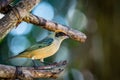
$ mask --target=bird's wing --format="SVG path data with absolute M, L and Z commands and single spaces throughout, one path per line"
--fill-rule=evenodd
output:
M 48 46 L 52 44 L 53 40 L 54 39 L 48 37 L 38 42 L 32 46 L 22 52 L 23 54 L 23 52 L 27 52 L 28 50 L 28 52 L 34 50 L 42 48 Z

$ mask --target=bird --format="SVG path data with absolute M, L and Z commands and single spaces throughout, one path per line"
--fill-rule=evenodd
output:
M 20 58 L 27 58 L 32 59 L 32 60 L 35 66 L 35 64 L 34 60 L 41 60 L 39 61 L 44 63 L 44 59 L 53 55 L 59 50 L 60 46 L 63 41 L 64 40 L 68 38 L 69 38 L 69 36 L 63 32 L 59 31 L 55 32 L 53 32 L 53 33 L 49 35 L 45 38 L 42 40 L 35 43 L 35 44 L 28 48 L 23 51 L 17 55 L 10 57 L 7 59 Z

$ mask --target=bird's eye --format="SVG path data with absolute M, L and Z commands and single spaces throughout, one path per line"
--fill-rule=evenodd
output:
M 62 32 L 59 32 L 55 34 L 56 37 L 63 36 L 67 35 L 66 34 Z

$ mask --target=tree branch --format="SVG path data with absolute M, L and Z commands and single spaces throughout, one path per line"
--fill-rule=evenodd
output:
M 1 19 L 0 20 L 0 40 L 4 38 L 10 30 L 14 28 L 18 23 L 22 21 L 23 18 L 27 15 L 28 15 L 28 12 L 32 10 L 32 7 L 33 9 L 35 5 L 39 3 L 40 0 L 22 0 L 12 8 L 10 12 L 9 12 Z
M 25 16 L 23 20 L 30 23 L 37 25 L 48 30 L 53 31 L 55 32 L 59 30 L 60 31 L 65 33 L 71 38 L 78 41 L 83 42 L 85 41 L 87 37 L 86 36 L 85 34 L 79 31 L 73 29 L 67 26 L 59 24 L 58 23 L 46 20 L 43 18 L 36 16 L 32 14 L 27 15 L 26 18 Z
M 16 70 L 16 67 L 12 66 L 2 65 L 0 65 L 0 79 L 9 79 L 16 78 L 20 79 L 24 80 L 22 79 L 26 80 L 30 80 L 36 78 L 56 78 L 61 74 L 59 73 L 63 72 L 65 65 L 66 67 L 67 62 L 65 61 L 61 61 L 63 62 L 55 63 L 54 63 L 50 65 L 44 66 L 40 66 L 36 68 L 38 69 L 36 69 L 33 67 L 17 67 L 17 74 L 15 74 Z

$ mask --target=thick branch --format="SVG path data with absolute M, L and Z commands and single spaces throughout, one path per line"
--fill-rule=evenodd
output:
M 48 30 L 56 32 L 57 31 L 61 31 L 65 33 L 71 37 L 72 39 L 82 42 L 84 42 L 86 39 L 87 38 L 85 34 L 79 31 L 73 29 L 67 26 L 59 24 L 55 22 L 49 21 L 37 16 L 33 15 L 34 14 L 30 14 L 26 16 L 23 20 L 30 23 L 37 25 L 39 25 L 39 26 Z
M 9 9 L 8 5 L 14 0 L 0 0 L 0 12 L 5 13 L 7 13 L 5 12 L 9 10 Z
M 12 66 L 0 65 L 0 79 L 3 78 L 1 79 L 5 78 L 4 79 L 6 78 L 11 79 L 15 77 L 19 79 L 30 80 L 36 78 L 57 78 L 64 69 L 64 68 L 66 65 L 67 64 L 66 61 L 62 61 L 64 62 L 55 63 L 50 65 L 45 66 L 41 66 L 36 69 L 33 67 L 17 67 L 17 73 L 15 76 L 16 68 Z
M 6 14 L 5 17 L 4 16 L 1 20 L 0 18 L 0 40 L 5 37 L 10 30 L 16 26 L 18 22 L 21 22 L 23 18 L 27 15 L 29 11 L 31 11 L 34 6 L 39 3 L 40 0 L 22 0 L 17 4 L 15 4 L 17 5 L 13 7 L 11 11 Z

